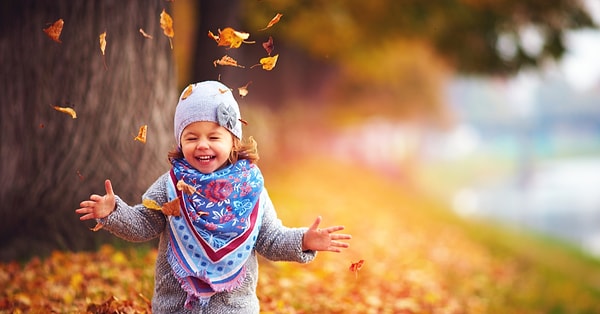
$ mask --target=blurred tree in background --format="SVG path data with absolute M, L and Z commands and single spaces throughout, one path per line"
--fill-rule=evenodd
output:
M 93 193 L 103 193 L 103 179 L 113 178 L 116 193 L 133 203 L 158 174 L 167 169 L 165 154 L 172 144 L 171 124 L 174 104 L 179 91 L 188 83 L 208 79 L 221 80 L 233 89 L 252 82 L 250 94 L 240 102 L 245 113 L 260 114 L 264 108 L 279 111 L 275 120 L 257 116 L 250 128 L 277 122 L 274 127 L 301 134 L 292 141 L 277 131 L 280 145 L 298 145 L 295 141 L 309 138 L 296 129 L 300 115 L 336 119 L 340 123 L 374 115 L 422 119 L 444 124 L 445 118 L 443 92 L 445 79 L 454 72 L 510 75 L 525 67 L 539 67 L 546 61 L 560 58 L 565 51 L 563 36 L 566 31 L 594 25 L 581 2 L 570 0 L 451 0 L 445 1 L 393 0 L 345 1 L 233 0 L 122 1 L 12 0 L 0 3 L 0 42 L 2 99 L 0 165 L 4 181 L 0 189 L 0 217 L 1 259 L 48 253 L 53 248 L 72 249 L 93 248 L 106 234 L 89 232 L 73 212 L 79 202 Z M 226 27 L 250 33 L 256 44 L 228 50 L 217 46 L 206 34 Z M 260 45 L 273 35 L 275 50 L 281 56 L 273 72 L 250 67 L 267 54 Z M 159 26 L 159 14 L 165 8 L 174 14 L 175 43 L 173 51 Z M 41 30 L 61 17 L 65 21 L 61 44 L 51 41 Z M 215 67 L 212 62 L 228 53 L 247 68 Z M 148 124 L 148 142 L 145 146 L 132 140 L 141 124 Z M 48 105 L 72 106 L 79 116 L 74 120 Z M 107 52 L 104 58 L 99 50 L 98 35 L 105 31 L 107 35 Z M 281 22 L 266 30 L 261 31 L 277 12 L 283 14 Z M 525 36 L 532 32 L 542 39 L 537 45 Z M 140 27 L 154 39 L 143 38 L 138 31 Z M 304 129 L 318 130 L 305 124 Z M 285 109 L 293 113 L 280 115 Z
M 243 1 L 242 13 L 250 29 L 260 29 L 276 12 L 283 14 L 282 21 L 272 31 L 280 44 L 297 48 L 318 60 L 327 60 L 339 67 L 341 81 L 334 85 L 336 98 L 346 105 L 374 100 L 380 106 L 370 106 L 384 115 L 397 116 L 418 115 L 444 121 L 441 94 L 446 76 L 454 72 L 479 75 L 511 75 L 526 67 L 540 67 L 546 62 L 559 59 L 565 52 L 564 34 L 571 30 L 595 26 L 582 1 L 563 0 L 551 1 L 529 0 L 458 0 L 442 1 L 396 0 L 292 1 L 266 0 L 262 1 Z M 358 114 L 371 113 L 363 105 Z
M 0 259 L 5 260 L 49 253 L 53 249 L 92 249 L 99 243 L 113 237 L 104 232 L 95 233 L 88 231 L 93 224 L 80 222 L 74 211 L 80 202 L 93 193 L 104 194 L 103 181 L 112 178 L 116 193 L 131 202 L 139 200 L 140 195 L 157 176 L 168 168 L 166 153 L 172 142 L 172 114 L 177 95 L 175 87 L 174 62 L 168 40 L 162 33 L 158 18 L 165 5 L 164 1 L 127 1 L 11 0 L 0 3 L 0 81 L 3 112 L 0 116 L 1 156 L 0 171 L 3 179 L 0 188 Z M 50 39 L 42 30 L 61 18 L 65 22 L 59 43 Z M 146 145 L 133 140 L 142 124 L 148 124 L 148 141 Z M 51 106 L 72 107 L 78 115 L 75 120 Z M 99 34 L 107 32 L 105 57 L 100 50 Z M 138 32 L 141 27 L 154 38 L 146 39 Z

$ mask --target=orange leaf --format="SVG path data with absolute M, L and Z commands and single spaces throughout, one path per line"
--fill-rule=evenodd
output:
M 221 30 L 219 28 L 219 36 L 215 35 L 210 31 L 208 32 L 208 36 L 217 42 L 218 46 L 224 46 L 230 48 L 239 48 L 242 43 L 254 43 L 254 41 L 246 41 L 251 34 L 237 31 L 230 27 L 226 27 L 225 29 Z
M 213 61 L 214 66 L 216 67 L 217 65 L 226 66 L 232 66 L 237 67 L 244 68 L 244 66 L 238 64 L 236 60 L 226 55 L 221 58 L 221 59 Z
M 250 68 L 256 67 L 254 66 L 262 65 L 262 69 L 269 71 L 272 70 L 275 66 L 279 56 L 277 53 L 277 55 L 270 57 L 265 57 L 260 59 L 260 64 L 254 65 Z
M 358 272 L 362 267 L 364 263 L 364 259 L 363 261 L 362 259 L 355 263 L 352 263 L 349 269 L 351 272 L 354 272 L 356 277 L 358 276 Z
M 74 119 L 78 118 L 77 117 L 75 110 L 69 107 L 65 107 L 55 106 L 51 105 L 54 109 L 60 112 L 62 112 L 68 114 Z
M 266 27 L 262 29 L 260 29 L 260 31 L 265 30 L 271 27 L 277 23 L 278 23 L 280 19 L 283 15 L 279 13 L 277 13 L 275 17 L 273 17 Z
M 51 39 L 61 44 L 61 40 L 59 38 L 61 34 L 64 24 L 64 23 L 63 19 L 59 19 L 51 25 L 44 29 L 43 30 Z
M 175 198 L 175 199 L 162 205 L 162 211 L 165 215 L 176 216 L 180 216 L 179 198 Z
M 142 125 L 139 129 L 138 135 L 133 139 L 139 141 L 144 144 L 146 143 L 147 129 L 147 125 Z
M 145 32 L 141 27 L 139 30 L 139 31 L 142 35 L 144 37 L 150 39 L 154 38 L 153 37 Z
M 107 42 L 106 41 L 106 31 L 102 33 L 99 36 L 100 49 L 102 53 L 103 59 L 103 61 L 105 69 L 107 69 L 106 61 L 105 56 L 105 51 Z
M 191 84 L 189 84 L 184 91 L 182 96 L 181 99 L 182 100 L 184 100 L 192 94 L 193 90 L 193 85 Z
M 160 15 L 160 25 L 163 30 L 164 35 L 168 37 L 169 39 L 171 49 L 173 49 L 172 38 L 174 37 L 173 20 L 169 14 L 165 12 L 164 8 Z

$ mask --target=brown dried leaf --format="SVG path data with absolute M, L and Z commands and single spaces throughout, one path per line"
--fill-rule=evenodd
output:
M 165 215 L 176 216 L 180 216 L 180 213 L 179 198 L 175 198 L 175 199 L 162 205 L 162 211 Z
M 265 50 L 269 56 L 270 56 L 274 48 L 273 39 L 270 35 L 268 41 L 263 43 L 262 45 Z
M 103 228 L 104 225 L 98 222 L 94 227 L 89 230 L 96 232 Z
M 192 195 L 192 194 L 196 193 L 196 189 L 192 186 L 184 182 L 183 180 L 179 180 L 176 185 L 177 189 L 183 192 L 188 195 Z
M 236 60 L 226 55 L 221 58 L 221 59 L 213 61 L 214 66 L 216 67 L 217 65 L 224 66 L 232 66 L 237 67 L 244 68 L 244 66 L 238 64 Z

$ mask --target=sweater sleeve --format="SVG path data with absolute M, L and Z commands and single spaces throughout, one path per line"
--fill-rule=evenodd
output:
M 290 228 L 282 225 L 281 221 L 277 216 L 276 212 L 265 188 L 261 196 L 261 202 L 264 206 L 264 210 L 262 224 L 256 244 L 256 251 L 267 259 L 275 261 L 290 261 L 302 263 L 306 263 L 312 261 L 316 255 L 316 251 L 302 251 L 302 243 L 304 234 L 308 228 Z
M 111 214 L 104 218 L 96 220 L 102 224 L 104 229 L 127 241 L 136 242 L 141 242 L 148 241 L 157 237 L 164 231 L 166 224 L 166 218 L 161 211 L 150 209 L 141 204 L 131 206 L 116 195 L 116 208 Z M 167 203 L 167 197 L 166 186 L 168 178 L 168 173 L 165 173 L 155 181 L 143 195 L 141 200 L 148 199 L 153 200 L 159 204 Z

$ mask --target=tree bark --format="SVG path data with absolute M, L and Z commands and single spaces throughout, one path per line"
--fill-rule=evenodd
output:
M 128 202 L 140 202 L 140 196 L 156 177 L 168 169 L 166 154 L 173 144 L 172 119 L 177 97 L 173 55 L 167 38 L 160 27 L 159 16 L 163 9 L 169 10 L 170 3 L 158 0 L 146 1 L 123 1 L 13 0 L 0 3 L 0 58 L 3 64 L 0 68 L 1 108 L 0 120 L 1 138 L 0 153 L 2 181 L 0 188 L 0 259 L 5 260 L 46 254 L 55 249 L 70 250 L 91 249 L 110 236 L 106 232 L 93 233 L 88 230 L 94 223 L 81 223 L 74 211 L 91 193 L 104 194 L 103 181 L 108 178 L 112 180 L 116 193 Z M 59 44 L 53 41 L 41 30 L 60 18 L 65 21 Z M 134 140 L 140 126 L 148 124 L 147 144 Z M 72 107 L 77 113 L 76 119 L 56 110 L 52 106 Z M 99 34 L 107 33 L 106 55 L 100 51 Z M 154 38 L 148 40 L 139 31 L 140 27 Z

